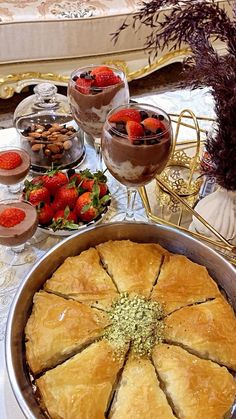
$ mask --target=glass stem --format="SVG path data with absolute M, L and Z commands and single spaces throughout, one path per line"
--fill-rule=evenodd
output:
M 24 251 L 25 247 L 25 243 L 17 246 L 12 246 L 11 249 L 14 253 L 20 253 Z
M 97 164 L 96 170 L 99 171 L 103 171 L 103 163 L 102 159 L 101 144 L 101 139 L 99 138 L 100 139 L 95 138 L 94 140 L 94 144 L 96 155 L 96 166 Z
M 127 221 L 133 221 L 135 220 L 134 213 L 134 207 L 137 191 L 136 189 L 131 187 L 127 187 L 127 205 L 125 219 Z

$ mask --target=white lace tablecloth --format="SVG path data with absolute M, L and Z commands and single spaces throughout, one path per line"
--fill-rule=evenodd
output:
M 34 263 L 63 238 L 48 235 L 43 233 L 36 235 L 36 243 L 29 249 L 23 265 L 15 266 L 9 269 L 7 266 L 0 278 L 0 419 L 23 419 L 24 417 L 18 406 L 11 389 L 7 376 L 5 363 L 4 346 L 4 339 L 6 322 L 11 302 L 20 283 L 32 267 Z M 212 98 L 206 89 L 201 89 L 195 91 L 183 90 L 136 98 L 137 101 L 152 104 L 164 109 L 170 113 L 178 113 L 183 109 L 189 108 L 197 115 L 212 117 L 214 116 Z M 118 209 L 124 209 L 126 203 L 125 196 L 125 188 L 120 186 L 114 196 L 112 202 L 111 207 L 104 222 L 109 221 L 110 216 L 115 213 Z M 19 139 L 14 128 L 0 130 L 0 146 L 11 145 L 19 145 Z M 87 146 L 87 153 L 84 163 L 79 167 L 82 169 L 86 167 L 95 170 L 95 155 L 94 151 L 91 147 Z M 136 208 L 140 213 L 144 213 L 140 199 L 137 199 Z M 6 188 L 0 185 L 0 199 L 5 198 Z M 0 246 L 0 270 L 4 265 L 4 260 L 2 260 L 2 246 Z M 188 134 L 188 129 L 185 129 L 184 134 L 185 139 Z M 210 125 L 207 121 L 204 129 Z

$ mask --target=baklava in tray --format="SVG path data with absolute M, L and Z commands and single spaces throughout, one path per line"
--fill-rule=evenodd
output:
M 46 417 L 54 419 L 173 419 L 221 419 L 230 418 L 236 395 L 234 372 L 236 368 L 236 320 L 234 312 L 205 268 L 180 255 L 171 254 L 159 245 L 152 243 L 135 243 L 128 240 L 102 242 L 95 248 L 90 248 L 77 256 L 67 258 L 49 279 L 45 278 L 44 288 L 35 294 L 31 313 L 25 329 L 25 342 L 27 366 L 35 389 L 35 394 Z

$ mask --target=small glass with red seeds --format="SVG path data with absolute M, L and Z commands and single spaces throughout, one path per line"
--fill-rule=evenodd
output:
M 17 193 L 21 191 L 23 187 L 22 182 L 27 175 L 30 169 L 31 160 L 28 152 L 21 148 L 13 147 L 5 147 L 0 149 L 0 184 L 6 185 L 9 193 Z
M 15 199 L 5 199 L 0 201 L 0 237 L 1 257 L 3 266 L 11 265 L 11 266 L 24 264 L 30 248 L 30 246 L 27 247 L 27 243 L 35 234 L 38 224 L 38 216 L 36 207 L 35 207 L 28 202 Z

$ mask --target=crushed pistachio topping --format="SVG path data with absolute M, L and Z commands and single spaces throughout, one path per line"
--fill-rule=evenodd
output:
M 144 356 L 150 356 L 153 346 L 163 341 L 164 324 L 162 320 L 163 314 L 163 309 L 160 303 L 148 300 L 144 297 L 139 295 L 130 296 L 126 293 L 123 293 L 118 300 L 114 301 L 108 314 L 111 320 L 111 324 L 105 333 L 104 337 L 114 345 L 121 354 L 125 351 L 128 344 L 135 355 Z

